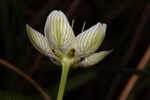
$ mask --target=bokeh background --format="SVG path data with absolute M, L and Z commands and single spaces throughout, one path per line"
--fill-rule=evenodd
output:
M 25 29 L 25 24 L 29 24 L 35 29 L 43 33 L 45 22 L 48 15 L 52 10 L 62 10 L 67 16 L 71 24 L 73 19 L 75 20 L 74 27 L 74 31 L 76 35 L 80 33 L 82 28 L 83 23 L 86 21 L 85 30 L 98 22 L 106 23 L 107 25 L 106 37 L 102 45 L 98 50 L 103 50 L 114 49 L 114 52 L 96 65 L 92 67 L 88 68 L 83 68 L 71 69 L 71 72 L 69 74 L 67 86 L 65 93 L 64 100 L 117 100 L 124 87 L 128 81 L 132 74 L 136 74 L 140 77 L 137 81 L 132 90 L 127 100 L 150 100 L 150 90 L 149 67 L 149 63 L 146 64 L 145 72 L 136 70 L 136 67 L 141 60 L 147 48 L 150 43 L 150 35 L 149 31 L 150 23 L 150 0 L 0 0 L 0 58 L 5 60 L 12 64 L 26 73 L 39 83 L 43 88 L 50 96 L 52 100 L 56 100 L 57 91 L 61 73 L 61 67 L 55 65 L 50 62 L 49 58 L 42 55 L 33 47 L 27 36 Z M 4 65 L 0 65 L 0 100 L 43 100 L 42 96 L 39 93 L 30 83 L 23 78 L 18 75 L 14 72 L 8 69 Z

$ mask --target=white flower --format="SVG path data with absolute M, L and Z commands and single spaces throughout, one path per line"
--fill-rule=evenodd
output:
M 72 64 L 76 66 L 82 66 L 84 67 L 91 66 L 98 63 L 100 61 L 109 54 L 112 50 L 105 51 L 101 51 L 97 53 L 94 52 L 99 48 L 99 47 L 104 39 L 105 35 L 106 28 L 106 24 L 102 24 L 98 22 L 98 23 L 87 30 L 81 33 L 76 37 L 75 36 L 71 26 L 70 25 L 67 18 L 64 14 L 64 13 L 60 11 L 54 10 L 49 15 L 46 22 L 44 31 L 45 35 L 43 35 L 29 26 L 30 25 L 26 25 L 27 33 L 34 47 L 40 52 L 45 55 L 50 57 L 52 60 L 54 62 L 58 64 L 63 63 L 61 62 L 67 58 L 71 63 Z

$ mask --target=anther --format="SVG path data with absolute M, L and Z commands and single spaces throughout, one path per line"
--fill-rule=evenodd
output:
M 72 50 L 71 48 L 67 54 L 67 56 L 72 58 L 73 57 L 75 56 L 75 49 L 73 47 Z
M 55 55 L 56 56 L 61 59 L 63 56 L 63 55 L 60 51 L 53 48 L 52 51 Z
M 52 51 L 55 55 L 55 49 L 53 47 Z
M 80 62 L 84 60 L 86 58 L 84 57 L 80 57 Z
M 71 49 L 72 55 L 73 57 L 75 54 L 75 49 L 73 48 Z

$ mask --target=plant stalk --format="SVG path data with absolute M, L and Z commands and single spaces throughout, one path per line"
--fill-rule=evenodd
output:
M 61 78 L 60 82 L 59 87 L 57 98 L 57 100 L 63 100 L 64 92 L 65 87 L 67 79 L 68 74 L 70 67 L 70 63 L 67 61 L 63 61 L 62 64 L 62 71 Z

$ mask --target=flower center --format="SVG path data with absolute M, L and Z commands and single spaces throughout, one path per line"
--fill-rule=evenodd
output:
M 52 51 L 55 55 L 56 56 L 59 58 L 59 62 L 63 62 L 64 60 L 68 60 L 67 61 L 71 63 L 69 64 L 75 64 L 80 62 L 84 60 L 84 57 L 76 57 L 75 54 L 75 49 L 74 48 L 70 49 L 66 54 L 64 54 L 58 50 L 54 49 L 52 49 Z

